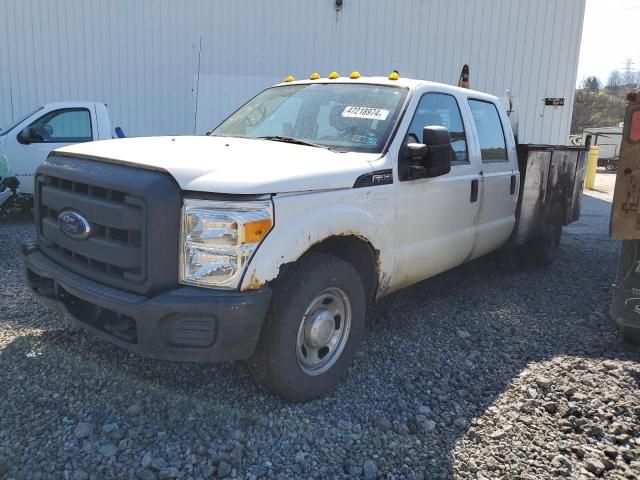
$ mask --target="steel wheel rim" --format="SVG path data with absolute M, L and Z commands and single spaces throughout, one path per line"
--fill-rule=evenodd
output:
M 331 368 L 341 356 L 349 336 L 352 314 L 350 299 L 342 289 L 335 287 L 330 287 L 319 293 L 309 304 L 302 317 L 298 331 L 296 347 L 296 354 L 298 363 L 301 369 L 305 374 L 314 376 L 322 374 Z

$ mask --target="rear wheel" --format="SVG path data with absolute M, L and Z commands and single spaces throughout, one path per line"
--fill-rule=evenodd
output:
M 314 252 L 304 257 L 286 271 L 283 277 L 275 281 L 272 303 L 256 352 L 247 363 L 254 378 L 269 390 L 287 399 L 295 401 L 309 400 L 323 395 L 332 390 L 344 375 L 354 356 L 363 335 L 366 305 L 364 288 L 359 274 L 351 264 L 334 256 Z

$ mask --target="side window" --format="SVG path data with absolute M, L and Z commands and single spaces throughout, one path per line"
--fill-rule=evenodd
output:
M 36 136 L 40 139 L 38 143 L 77 143 L 91 141 L 93 140 L 90 112 L 86 109 L 64 109 L 52 111 L 46 114 L 34 122 L 30 125 Z
M 500 118 L 497 109 L 494 104 L 484 101 L 470 99 L 469 104 L 479 138 L 481 152 L 481 156 L 483 163 L 504 161 L 508 160 L 504 134 Z
M 422 142 L 422 132 L 424 127 L 435 125 L 442 126 L 448 129 L 451 137 L 453 158 L 452 156 L 452 162 L 459 163 L 468 163 L 467 142 L 461 115 L 457 101 L 453 96 L 447 94 L 435 93 L 427 93 L 422 96 L 420 100 L 408 131 L 408 135 L 412 137 L 410 141 L 418 142 Z

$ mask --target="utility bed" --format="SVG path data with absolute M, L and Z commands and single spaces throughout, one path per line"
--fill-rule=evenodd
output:
M 521 185 L 516 212 L 516 225 L 511 242 L 521 245 L 540 235 L 553 205 L 560 204 L 565 214 L 562 225 L 566 225 L 579 219 L 586 167 L 588 147 L 556 146 L 548 145 L 522 144 L 518 147 L 518 158 L 521 180 Z

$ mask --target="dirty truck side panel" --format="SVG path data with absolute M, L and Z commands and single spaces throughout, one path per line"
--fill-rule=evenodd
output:
M 369 242 L 377 257 L 379 289 L 388 289 L 390 275 L 393 270 L 393 224 L 395 212 L 392 185 L 382 185 L 373 187 L 326 191 L 322 192 L 278 195 L 274 196 L 275 227 L 265 239 L 251 261 L 243 279 L 241 291 L 258 288 L 277 277 L 282 266 L 295 261 L 311 248 L 326 239 L 336 236 L 355 236 Z
M 521 245 L 540 235 L 547 219 L 550 209 L 555 205 L 560 205 L 563 209 L 565 215 L 563 221 L 565 225 L 579 219 L 582 192 L 584 180 L 587 149 L 574 147 L 537 145 L 519 145 L 518 152 L 522 189 L 518 202 L 516 215 L 517 221 L 513 236 L 513 240 L 516 245 Z
M 578 169 L 578 151 L 574 150 L 567 150 L 557 146 L 553 151 L 551 161 L 548 186 L 545 198 L 546 205 L 550 207 L 555 203 L 559 203 L 564 209 L 565 216 L 563 224 L 569 224 L 568 218 L 571 211 L 571 203 L 573 200 L 573 192 L 575 183 L 576 173 Z
M 536 234 L 544 218 L 544 213 L 542 208 L 544 197 L 544 193 L 547 189 L 548 178 L 551 155 L 552 151 L 535 151 L 521 157 L 523 162 L 520 168 L 521 174 L 527 171 L 526 181 L 522 182 L 521 195 L 519 200 L 517 217 L 518 221 L 515 240 L 516 244 L 521 244 Z
M 578 220 L 580 216 L 582 195 L 584 188 L 587 158 L 588 154 L 588 149 L 584 149 L 577 152 L 577 165 L 573 189 L 573 196 L 568 221 L 570 223 Z

